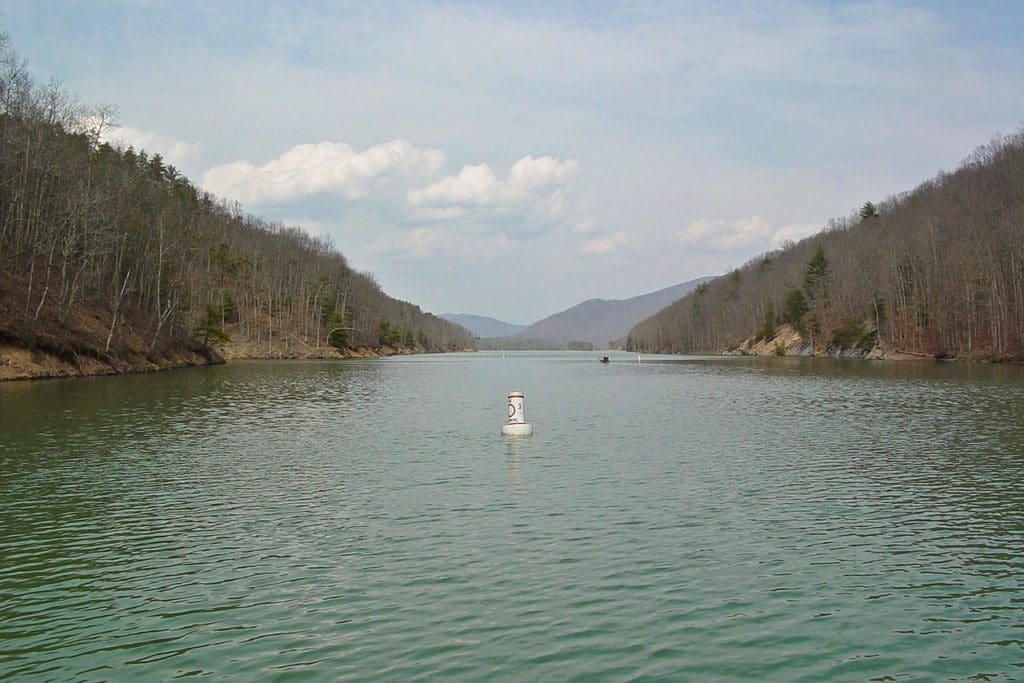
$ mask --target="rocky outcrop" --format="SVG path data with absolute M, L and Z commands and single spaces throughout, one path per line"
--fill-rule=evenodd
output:
M 828 345 L 814 344 L 790 325 L 782 324 L 776 329 L 776 333 L 773 337 L 759 340 L 754 337 L 748 338 L 734 348 L 724 351 L 724 355 L 763 356 L 828 356 L 836 358 L 849 358 L 873 360 L 935 360 L 934 356 L 927 354 L 895 349 L 886 349 L 877 344 L 868 349 L 858 346 L 841 347 L 833 343 Z
M 735 348 L 725 351 L 726 355 L 786 356 L 809 356 L 816 355 L 810 342 L 804 339 L 802 335 L 789 325 L 782 325 L 777 328 L 776 333 L 773 337 L 760 339 L 752 337 L 745 340 Z

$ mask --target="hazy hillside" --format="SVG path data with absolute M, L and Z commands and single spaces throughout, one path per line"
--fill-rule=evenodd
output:
M 563 311 L 547 317 L 530 325 L 516 336 L 522 339 L 539 340 L 551 343 L 562 344 L 574 341 L 588 342 L 599 348 L 607 347 L 617 340 L 624 339 L 631 328 L 637 323 L 686 295 L 701 283 L 713 279 L 709 277 L 702 277 L 639 296 L 621 300 L 591 299 Z
M 827 229 L 799 243 L 755 259 L 736 271 L 717 279 L 640 324 L 629 333 L 632 347 L 673 352 L 751 350 L 755 341 L 779 352 L 875 354 L 906 352 L 941 357 L 1004 359 L 1024 357 L 1024 134 L 1023 130 L 978 148 L 953 173 L 942 173 L 909 192 L 889 198 L 877 207 L 868 202 L 853 216 L 831 221 Z
M 482 338 L 504 337 L 515 336 L 528 326 L 509 323 L 491 317 L 468 314 L 442 313 L 439 317 L 462 326 L 475 335 Z

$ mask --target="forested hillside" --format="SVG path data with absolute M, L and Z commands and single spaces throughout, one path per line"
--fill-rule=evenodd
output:
M 942 173 L 913 190 L 890 198 L 876 206 L 868 202 L 856 215 L 832 221 L 825 230 L 794 245 L 764 255 L 698 289 L 685 298 L 637 325 L 630 333 L 629 344 L 632 349 L 672 352 L 724 352 L 766 347 L 780 353 L 839 353 L 858 355 L 906 352 L 944 358 L 1007 359 L 1024 357 L 1024 129 L 976 149 L 953 173 Z
M 115 370 L 217 360 L 216 346 L 230 340 L 239 355 L 268 356 L 315 354 L 334 349 L 379 348 L 439 351 L 468 347 L 473 340 L 466 330 L 385 295 L 370 275 L 354 271 L 327 240 L 259 219 L 197 188 L 156 153 L 115 148 L 100 141 L 104 116 L 90 116 L 56 85 L 38 86 L 5 38 L 0 35 L 0 343 L 45 352 L 76 363 L 99 362 Z

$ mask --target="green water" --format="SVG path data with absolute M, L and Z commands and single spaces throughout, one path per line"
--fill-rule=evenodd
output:
M 229 679 L 388 680 L 864 680 L 1024 678 L 1024 366 L 893 364 L 807 359 L 656 359 L 617 355 L 603 365 L 590 353 L 484 353 L 359 361 L 250 363 L 140 376 L 0 384 L 0 679 L 165 679 L 202 673 Z M 501 437 L 507 391 L 523 389 L 533 438 Z

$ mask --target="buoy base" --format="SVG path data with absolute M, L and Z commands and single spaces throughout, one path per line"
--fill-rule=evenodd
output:
M 528 436 L 532 435 L 533 431 L 532 425 L 523 423 L 517 423 L 513 424 L 507 424 L 501 427 L 501 434 L 508 436 Z

